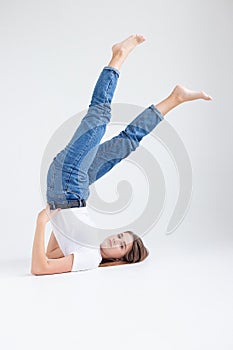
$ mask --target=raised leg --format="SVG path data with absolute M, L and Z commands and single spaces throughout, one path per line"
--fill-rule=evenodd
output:
M 160 111 L 156 109 L 154 105 L 152 105 L 147 108 L 141 113 L 122 131 L 116 136 L 111 139 L 104 142 L 105 143 L 100 144 L 95 158 L 88 171 L 89 181 L 90 185 L 104 175 L 123 159 L 127 157 L 131 152 L 135 151 L 143 137 L 150 133 L 163 119 L 163 116 Z
M 71 201 L 74 200 L 87 199 L 89 192 L 88 188 L 89 182 L 87 172 L 95 156 L 100 142 L 105 132 L 107 123 L 111 120 L 111 103 L 120 73 L 119 69 L 130 52 L 139 44 L 145 40 L 142 36 L 132 35 L 120 43 L 113 45 L 112 50 L 112 57 L 108 65 L 104 67 L 95 86 L 87 114 L 83 118 L 70 141 L 67 145 L 54 159 L 48 172 L 47 183 L 47 202 L 56 202 L 57 197 L 61 203 L 65 191 L 65 200 Z
M 88 171 L 89 181 L 90 185 L 104 175 L 123 159 L 127 157 L 132 151 L 135 151 L 143 137 L 149 133 L 163 120 L 165 115 L 172 109 L 184 102 L 199 99 L 211 100 L 213 98 L 204 92 L 199 92 L 190 90 L 178 84 L 167 98 L 155 105 L 153 104 L 147 108 L 141 113 L 122 131 L 116 136 L 111 139 L 104 142 L 105 143 L 100 144 L 95 158 Z

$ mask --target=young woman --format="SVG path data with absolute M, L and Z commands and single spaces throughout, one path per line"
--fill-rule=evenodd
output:
M 120 68 L 131 51 L 138 45 L 146 40 L 142 35 L 131 35 L 126 39 L 112 46 L 112 57 L 108 65 L 104 67 L 95 86 L 90 105 L 88 110 L 67 146 L 54 158 L 48 170 L 47 183 L 47 206 L 38 215 L 32 252 L 31 273 L 35 275 L 53 274 L 91 269 L 98 267 L 143 261 L 148 255 L 148 251 L 139 237 L 131 231 L 127 231 L 112 235 L 104 239 L 97 249 L 82 246 L 69 238 L 64 232 L 71 232 L 71 220 L 61 220 L 65 217 L 76 217 L 82 220 L 82 217 L 88 216 L 86 202 L 89 195 L 89 186 L 105 174 L 138 147 L 142 138 L 151 132 L 163 119 L 170 110 L 184 102 L 198 99 L 211 100 L 212 98 L 202 91 L 192 91 L 180 85 L 176 86 L 168 97 L 155 105 L 153 104 L 148 107 L 133 120 L 120 134 L 101 144 L 100 143 L 111 117 L 111 103 L 120 73 Z M 60 229 L 55 225 L 49 241 L 46 254 L 44 248 L 44 236 L 46 224 L 52 218 L 59 221 Z

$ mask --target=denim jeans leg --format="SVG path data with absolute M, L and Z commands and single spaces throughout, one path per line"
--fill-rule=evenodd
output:
M 161 112 L 152 104 L 141 113 L 122 131 L 116 136 L 111 139 L 104 142 L 105 143 L 100 144 L 94 160 L 90 167 L 88 171 L 89 181 L 89 185 L 90 185 L 104 175 L 123 159 L 127 157 L 131 152 L 135 151 L 143 137 L 150 133 L 164 118 Z
M 88 110 L 67 146 L 55 157 L 48 173 L 47 183 L 48 183 L 47 199 L 55 201 L 59 198 L 59 203 L 65 203 L 68 201 L 84 199 L 86 200 L 89 194 L 89 188 L 88 168 L 93 161 L 97 151 L 100 142 L 106 130 L 106 126 L 109 122 L 111 117 L 111 104 L 119 76 L 119 71 L 111 66 L 105 66 L 102 71 L 95 86 L 91 101 Z

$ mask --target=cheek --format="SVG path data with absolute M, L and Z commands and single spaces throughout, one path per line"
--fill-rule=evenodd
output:
M 113 248 L 109 249 L 108 253 L 110 257 L 115 258 L 119 258 L 120 252 L 118 248 Z
M 123 249 L 118 248 L 116 249 L 115 250 L 115 254 L 117 258 L 120 258 L 124 256 L 124 254 L 122 250 Z
M 110 258 L 117 258 L 119 255 L 119 249 L 117 248 L 103 248 L 104 253 Z

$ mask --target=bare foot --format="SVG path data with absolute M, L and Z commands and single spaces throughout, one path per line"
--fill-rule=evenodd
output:
M 185 87 L 181 85 L 177 85 L 172 92 L 171 95 L 177 99 L 180 103 L 193 100 L 200 99 L 208 100 L 212 100 L 212 98 L 209 94 L 208 96 L 204 91 L 194 91 L 190 90 Z
M 120 54 L 126 57 L 127 57 L 130 52 L 138 45 L 145 41 L 146 39 L 141 35 L 140 35 L 135 34 L 131 35 L 126 39 L 120 42 L 113 45 L 112 48 L 113 55 L 118 55 Z

